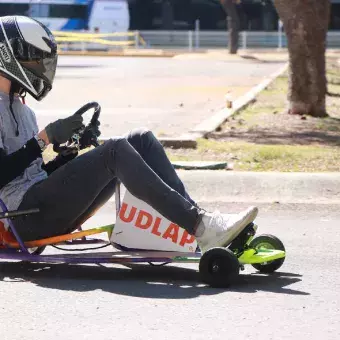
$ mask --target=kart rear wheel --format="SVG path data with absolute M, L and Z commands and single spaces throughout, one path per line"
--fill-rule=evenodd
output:
M 240 268 L 239 263 L 237 258 L 231 250 L 224 248 L 215 247 L 209 250 L 203 254 L 200 260 L 199 267 L 199 271 L 203 282 L 208 284 L 214 288 L 224 288 L 228 287 L 235 282 L 238 277 Z
M 267 249 L 272 249 L 285 251 L 285 248 L 282 242 L 276 236 L 267 234 L 265 235 L 261 235 L 253 239 L 249 245 L 250 248 L 257 250 L 262 248 Z M 253 267 L 262 273 L 272 273 L 279 269 L 283 265 L 285 258 L 275 260 L 264 263 L 256 264 L 252 264 Z

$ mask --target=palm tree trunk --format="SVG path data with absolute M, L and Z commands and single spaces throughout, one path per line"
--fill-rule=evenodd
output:
M 325 57 L 326 45 L 326 39 L 328 28 L 330 12 L 330 0 L 306 0 L 302 1 L 290 0 L 274 0 L 274 4 L 283 23 L 287 38 L 289 57 L 289 91 L 288 95 L 289 105 L 289 113 L 296 114 L 307 114 L 318 117 L 323 117 L 327 116 L 326 109 L 326 100 L 327 86 Z

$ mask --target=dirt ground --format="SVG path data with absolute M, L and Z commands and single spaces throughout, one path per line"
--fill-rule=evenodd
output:
M 230 119 L 222 126 L 220 131 L 210 135 L 209 138 L 227 141 L 236 141 L 241 140 L 246 142 L 264 144 L 307 145 L 340 145 L 340 98 L 340 72 L 337 60 L 329 59 L 327 68 L 328 70 L 328 78 L 329 94 L 327 97 L 327 111 L 330 117 L 324 118 L 315 118 L 307 116 L 288 115 L 286 111 L 287 75 L 280 76 L 269 88 L 259 95 L 254 104 L 241 112 Z

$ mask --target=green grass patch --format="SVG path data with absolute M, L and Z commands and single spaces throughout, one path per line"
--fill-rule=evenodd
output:
M 167 149 L 167 153 L 171 161 L 189 161 L 206 160 L 226 161 L 234 164 L 234 170 L 245 171 L 270 171 L 293 172 L 311 172 L 334 171 L 340 171 L 340 148 L 334 147 L 297 145 L 270 145 L 256 144 L 244 142 L 225 142 L 201 139 L 198 142 L 197 150 L 175 150 Z
M 288 89 L 288 78 L 287 73 L 284 73 L 284 74 L 276 78 L 275 82 L 262 92 L 262 94 L 267 95 L 269 95 L 275 93 L 280 93 L 283 91 L 285 91 L 285 93 Z
M 240 119 L 247 122 L 250 126 L 258 123 L 259 118 L 268 115 L 272 115 L 284 110 L 286 103 L 286 99 L 282 94 L 287 92 L 288 84 L 288 80 L 287 76 L 281 76 L 274 81 L 269 87 L 261 92 L 257 97 L 253 103 L 234 115 L 232 119 Z

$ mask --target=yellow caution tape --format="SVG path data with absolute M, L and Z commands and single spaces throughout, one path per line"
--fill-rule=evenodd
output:
M 52 31 L 53 35 L 57 37 L 57 36 L 72 37 L 92 38 L 113 37 L 128 37 L 135 36 L 135 32 L 125 32 L 105 33 L 90 33 L 76 32 L 58 31 Z
M 136 38 L 136 32 L 127 32 L 105 33 L 90 33 L 59 31 L 54 31 L 55 38 L 58 43 L 76 42 L 95 43 L 103 45 L 118 46 L 129 46 L 134 44 L 135 40 L 113 40 L 112 41 L 112 37 L 123 37 L 127 38 L 132 37 Z M 137 39 L 142 45 L 146 45 L 145 40 L 141 37 L 139 33 L 138 33 Z M 105 38 L 111 38 L 111 39 L 103 39 Z
M 72 42 L 76 42 L 80 43 L 84 42 L 89 43 L 94 43 L 104 45 L 117 46 L 121 46 L 125 45 L 127 46 L 135 44 L 135 43 L 136 42 L 127 40 L 128 41 L 112 41 L 101 39 L 87 39 L 67 38 L 59 38 L 61 39 L 56 38 L 56 41 L 59 43 Z

